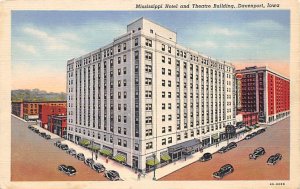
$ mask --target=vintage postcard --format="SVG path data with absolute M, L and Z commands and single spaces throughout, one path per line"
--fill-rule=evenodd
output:
M 131 1 L 65 1 L 61 2 L 43 1 L 28 2 L 8 1 L 1 2 L 1 43 L 4 49 L 1 55 L 1 125 L 0 188 L 196 188 L 299 188 L 299 21 L 299 1 L 180 1 L 176 2 L 144 1 Z

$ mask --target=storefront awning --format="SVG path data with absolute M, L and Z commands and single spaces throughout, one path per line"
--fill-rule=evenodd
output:
M 211 134 L 212 139 L 216 140 L 219 139 L 219 135 L 217 133 L 212 135 Z
M 126 157 L 122 154 L 117 154 L 117 155 L 113 157 L 113 159 L 121 163 L 122 162 L 126 162 Z
M 159 162 L 156 158 L 155 160 L 153 159 L 148 159 L 146 162 L 147 165 L 151 166 L 159 164 Z
M 100 154 L 108 156 L 111 156 L 112 155 L 112 151 L 108 149 L 103 148 L 105 149 L 100 150 Z
M 196 147 L 200 145 L 200 140 L 198 139 L 193 139 L 191 140 L 177 144 L 172 146 L 168 148 L 168 152 L 171 153 L 184 149 L 190 149 Z
M 165 154 L 161 155 L 160 159 L 161 157 L 161 160 L 165 161 L 169 161 L 171 158 L 168 154 Z

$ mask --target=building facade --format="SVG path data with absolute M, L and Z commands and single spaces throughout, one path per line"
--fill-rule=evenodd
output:
M 237 122 L 240 121 L 244 124 L 243 125 L 247 126 L 251 127 L 249 126 L 253 126 L 255 125 L 259 122 L 259 118 L 258 118 L 259 113 L 257 112 L 238 112 L 238 114 L 236 116 L 236 120 Z
M 40 104 L 39 107 L 39 119 L 41 123 L 41 127 L 48 129 L 48 116 L 51 115 L 66 115 L 67 113 L 66 103 L 62 104 L 64 105 L 59 105 L 47 103 L 48 104 Z
M 240 70 L 236 70 L 237 86 L 237 110 L 245 112 L 259 112 L 259 122 L 268 124 L 272 124 L 289 116 L 290 112 L 290 83 L 289 79 L 275 72 L 269 68 L 265 67 L 248 67 L 244 69 Z
M 217 142 L 225 132 L 225 125 L 235 125 L 235 70 L 232 64 L 222 61 L 218 61 L 200 54 L 197 52 L 179 45 L 176 40 L 176 33 L 145 18 L 141 18 L 127 26 L 127 33 L 117 38 L 110 44 L 80 57 L 71 59 L 67 63 L 67 71 L 68 111 L 67 115 L 68 139 L 77 143 L 84 139 L 93 140 L 95 145 L 110 152 L 114 156 L 125 156 L 125 164 L 142 170 L 151 169 L 156 162 L 160 162 L 181 159 L 185 152 L 190 153 L 197 151 L 199 146 L 210 145 Z
M 39 101 L 35 102 L 29 101 L 24 101 L 20 102 L 12 102 L 12 113 L 26 120 L 38 120 L 39 118 L 39 105 L 44 105 L 55 106 L 66 107 L 66 101 Z
M 67 136 L 67 116 L 65 115 L 48 115 L 48 124 L 47 122 L 48 127 L 47 129 L 51 132 L 63 138 L 66 138 Z

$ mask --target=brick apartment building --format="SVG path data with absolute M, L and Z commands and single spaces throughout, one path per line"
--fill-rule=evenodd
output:
M 48 127 L 47 129 L 51 132 L 60 136 L 61 137 L 66 138 L 67 132 L 67 124 L 66 119 L 67 121 L 67 116 L 65 115 L 49 115 L 48 118 Z
M 275 72 L 269 68 L 265 67 L 247 67 L 244 69 L 236 70 L 237 103 L 237 111 L 248 112 L 259 112 L 259 122 L 263 123 L 272 124 L 289 116 L 290 112 L 290 83 L 289 79 Z
M 39 119 L 41 123 L 41 126 L 46 129 L 48 128 L 48 116 L 51 115 L 66 115 L 67 110 L 66 105 L 66 104 L 63 106 L 59 105 L 45 104 L 40 104 L 39 107 Z

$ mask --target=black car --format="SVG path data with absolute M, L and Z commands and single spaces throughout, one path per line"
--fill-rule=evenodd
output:
M 93 169 L 99 173 L 105 171 L 105 167 L 101 164 L 99 163 L 95 163 L 93 164 L 92 165 L 92 169 Z
M 254 137 L 255 135 L 256 137 L 256 133 L 254 133 L 246 135 L 245 140 L 248 140 Z
M 69 149 L 67 144 L 61 144 L 60 147 L 62 150 L 68 150 Z
M 51 137 L 49 134 L 46 134 L 44 138 L 48 140 L 52 138 Z
M 260 147 L 258 148 L 251 154 L 249 154 L 249 158 L 252 159 L 256 160 L 257 158 L 265 154 L 265 152 L 264 148 Z
M 55 146 L 60 147 L 61 145 L 61 141 L 56 141 L 54 144 Z
M 40 133 L 39 130 L 40 129 L 34 129 L 34 132 L 38 134 Z
M 228 150 L 227 146 L 223 146 L 222 148 L 217 151 L 220 153 L 224 153 L 228 151 Z
M 260 129 L 257 131 L 257 134 L 260 134 L 266 131 L 266 129 L 264 128 Z
M 226 146 L 228 151 L 229 150 L 230 150 L 237 147 L 237 146 L 236 142 L 232 142 L 230 143 Z
M 76 151 L 72 148 L 69 149 L 65 152 L 73 156 L 76 156 Z
M 203 154 L 203 156 L 198 160 L 202 162 L 208 161 L 212 159 L 212 154 L 210 153 L 207 153 Z
M 78 153 L 76 156 L 77 159 L 81 161 L 84 161 L 85 159 L 85 157 L 83 153 Z
M 40 132 L 39 135 L 43 137 L 47 136 L 46 135 L 46 133 L 44 132 Z
M 108 178 L 109 180 L 114 181 L 120 180 L 120 177 L 118 172 L 113 170 L 108 170 L 110 171 L 105 171 L 104 176 Z
M 219 169 L 220 170 L 213 173 L 213 177 L 216 178 L 220 179 L 224 177 L 224 176 L 229 174 L 233 172 L 234 170 L 233 166 L 231 164 L 227 164 L 223 166 Z
M 76 169 L 72 166 L 67 166 L 63 164 L 58 166 L 58 170 L 63 172 L 69 176 L 75 175 L 76 173 Z
M 30 126 L 29 124 L 28 129 L 30 129 L 34 128 L 31 124 Z
M 87 158 L 84 162 L 85 164 L 90 166 L 91 167 L 94 162 L 95 161 L 91 158 Z
M 282 155 L 280 153 L 276 153 L 278 154 L 272 155 L 268 158 L 267 163 L 269 165 L 274 165 L 279 161 L 282 159 Z

